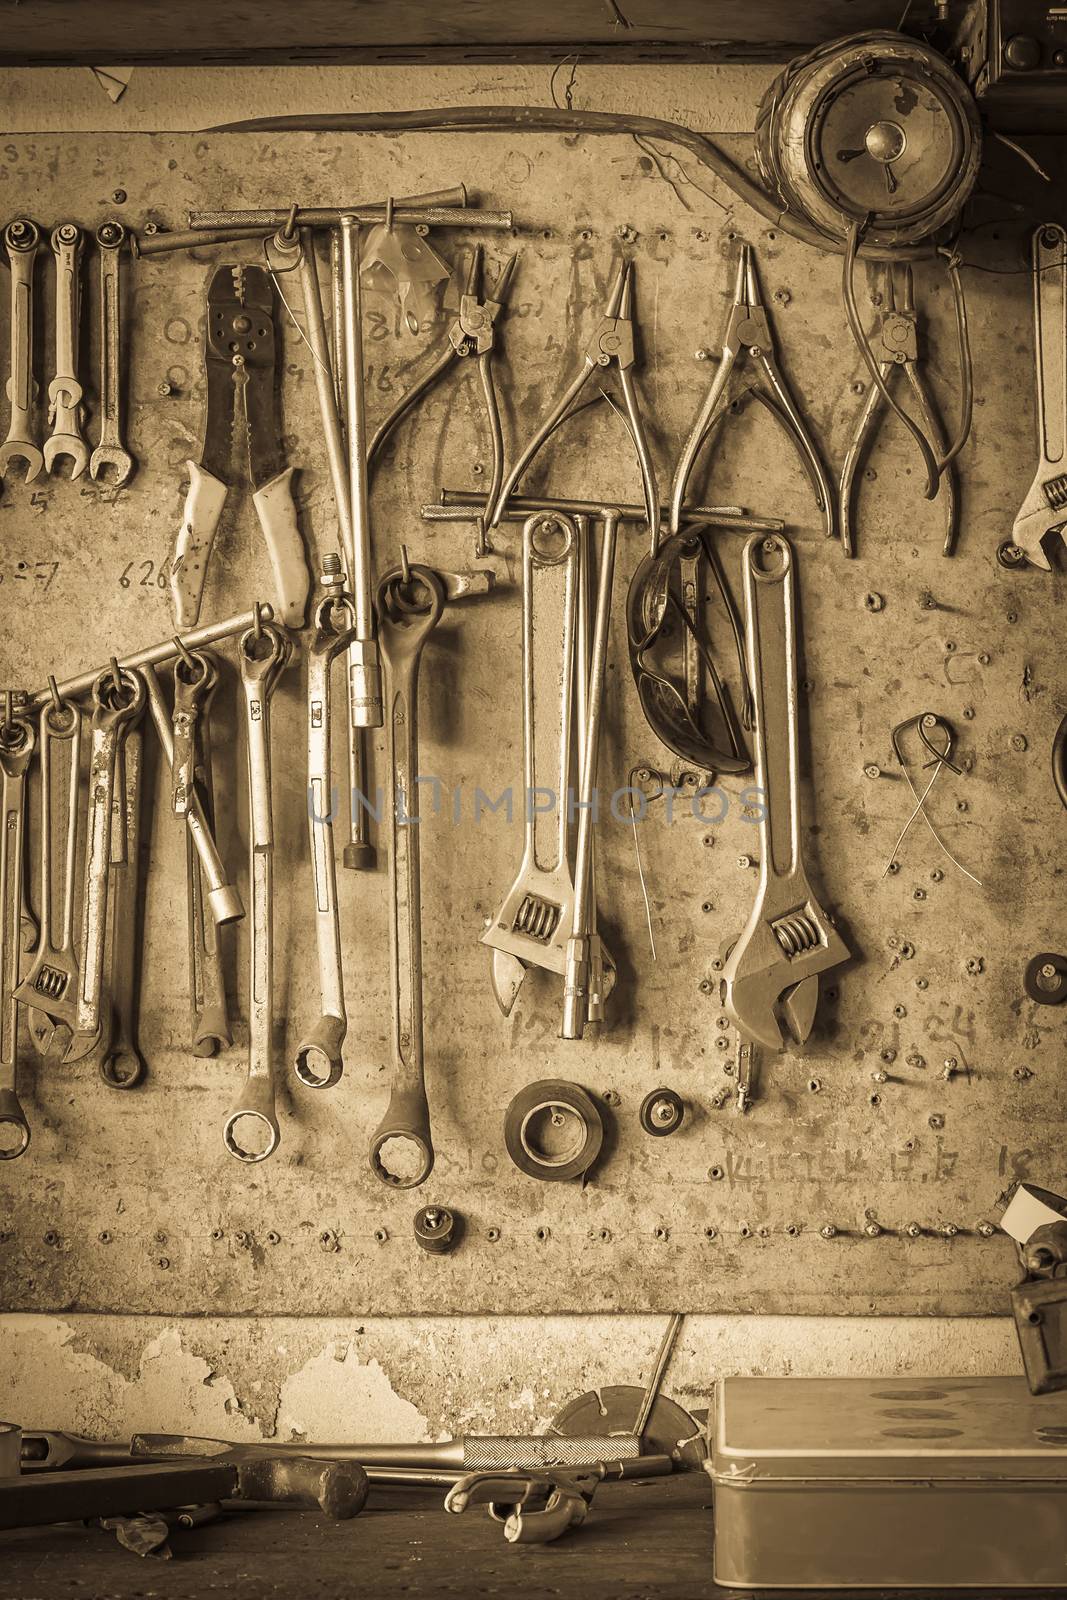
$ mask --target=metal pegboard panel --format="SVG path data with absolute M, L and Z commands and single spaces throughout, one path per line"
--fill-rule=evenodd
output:
M 6 1309 L 272 1313 L 695 1310 L 984 1313 L 1002 1310 L 1015 1262 L 1008 1242 L 979 1228 L 1007 1180 L 1063 1181 L 1062 1015 L 1023 998 L 1026 959 L 1060 940 L 1062 815 L 1048 779 L 1048 744 L 1067 701 L 1058 675 L 1061 577 L 1002 570 L 993 559 L 1033 473 L 1029 280 L 968 274 L 979 398 L 973 437 L 961 460 L 963 519 L 959 556 L 940 557 L 942 504 L 923 502 L 915 458 L 898 429 L 884 427 L 862 483 L 857 561 L 827 541 L 794 455 L 758 407 L 731 418 L 693 492 L 787 519 L 797 555 L 802 631 L 806 841 L 813 877 L 856 957 L 827 983 L 810 1044 L 765 1064 L 757 1103 L 744 1119 L 719 1101 L 732 1051 L 717 999 L 716 962 L 744 924 L 755 886 L 756 832 L 728 778 L 723 820 L 654 804 L 638 830 L 658 953 L 652 960 L 628 815 L 600 828 L 602 927 L 620 968 L 606 1026 L 577 1045 L 559 1040 L 560 984 L 530 975 L 508 1022 L 496 1013 L 480 934 L 519 864 L 522 812 L 475 815 L 475 795 L 522 789 L 517 529 L 495 539 L 500 580 L 494 596 L 450 609 L 424 656 L 421 704 L 422 771 L 440 778 L 443 804 L 422 823 L 427 1069 L 438 1165 L 422 1192 L 390 1192 L 369 1173 L 366 1146 L 385 1106 L 389 1069 L 387 873 L 339 873 L 350 1025 L 343 1082 L 322 1093 L 297 1085 L 287 1063 L 318 1008 L 305 806 L 302 669 L 284 677 L 274 704 L 278 1025 L 284 1072 L 279 1153 L 251 1170 L 225 1154 L 220 1127 L 244 1073 L 242 1041 L 216 1061 L 187 1053 L 183 844 L 155 771 L 140 1038 L 151 1071 L 141 1090 L 116 1095 L 88 1069 L 24 1060 L 20 1089 L 35 1131 L 28 1155 L 0 1169 L 0 1302 Z M 839 263 L 798 244 L 623 138 L 270 136 L 21 139 L 0 150 L 6 211 L 95 226 L 116 208 L 135 225 L 155 217 L 180 226 L 190 205 L 328 203 L 465 182 L 489 203 L 515 208 L 519 237 L 487 240 L 491 262 L 521 250 L 504 336 L 508 439 L 525 437 L 581 349 L 618 254 L 635 259 L 641 390 L 663 479 L 708 382 L 742 237 L 753 243 L 783 360 L 831 461 L 841 463 L 860 395 L 861 367 L 838 306 Z M 165 570 L 182 507 L 183 462 L 198 454 L 204 398 L 201 325 L 212 264 L 255 254 L 235 247 L 129 265 L 129 440 L 141 470 L 118 494 L 83 482 L 7 483 L 0 501 L 0 681 L 35 686 L 171 632 Z M 478 483 L 488 462 L 475 374 L 461 369 L 400 427 L 374 481 L 375 551 L 383 567 L 405 541 L 413 559 L 471 566 L 472 531 L 418 520 L 441 484 Z M 545 1185 L 519 1175 L 504 1152 L 502 1113 L 520 1087 L 547 1076 L 574 1079 L 603 1101 L 609 1137 L 588 1183 Z M 298 474 L 303 531 L 316 560 L 337 541 L 306 346 L 285 323 L 284 447 Z M 566 426 L 532 478 L 555 493 L 637 497 L 638 477 L 621 423 L 603 406 Z M 965 772 L 941 776 L 929 800 L 934 822 L 981 888 L 956 870 L 917 823 L 884 873 L 913 801 L 894 766 L 890 727 L 929 708 L 956 725 Z M 670 767 L 637 705 L 624 650 L 623 599 L 642 541 L 629 530 L 620 551 L 601 781 L 609 795 L 635 766 Z M 223 616 L 272 591 L 252 507 L 236 498 L 218 538 L 204 615 Z M 378 416 L 426 360 L 444 325 L 412 338 L 392 302 L 367 296 L 367 390 Z M 243 878 L 248 829 L 233 661 L 217 696 L 221 843 Z M 950 295 L 939 271 L 923 266 L 915 276 L 941 406 L 957 409 Z M 413 1241 L 413 1213 L 433 1201 L 462 1213 L 467 1231 L 452 1257 L 429 1257 Z M 678 1135 L 652 1140 L 637 1125 L 641 1098 L 660 1084 L 676 1088 L 689 1108 Z M 246 1016 L 246 929 L 225 935 L 237 1017 Z M 717 534 L 722 561 L 738 591 L 740 538 Z M 449 258 L 463 241 L 434 236 Z M 48 372 L 46 326 L 36 371 Z

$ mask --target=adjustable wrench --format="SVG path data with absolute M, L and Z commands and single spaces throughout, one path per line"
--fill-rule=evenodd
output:
M 30 1142 L 30 1129 L 16 1092 L 16 1074 L 18 1059 L 18 1002 L 14 994 L 18 984 L 24 880 L 24 851 L 26 800 L 26 775 L 38 740 L 31 722 L 15 716 L 0 732 L 0 756 L 2 828 L 0 835 L 0 1160 L 12 1159 L 22 1154 Z
M 570 783 L 576 628 L 579 576 L 579 539 L 573 521 L 559 512 L 538 512 L 527 518 L 523 532 L 523 710 L 525 845 L 519 872 L 501 907 L 480 941 L 492 949 L 492 986 L 502 1014 L 509 1016 L 528 966 L 535 966 L 563 975 L 566 969 L 566 941 L 572 931 L 575 890 L 568 858 L 568 821 L 566 804 Z M 539 805 L 538 796 L 551 798 L 547 810 Z
M 218 928 L 212 918 L 206 914 L 202 871 L 190 831 L 186 831 L 187 896 L 192 1053 L 199 1058 L 209 1058 L 232 1043 Z M 207 667 L 208 679 L 200 692 L 193 756 L 193 779 L 208 827 L 214 829 L 214 793 L 209 711 L 219 677 L 218 659 L 206 650 L 192 652 Z M 176 707 L 179 678 L 176 663 Z M 175 766 L 179 763 L 176 745 Z
M 244 910 L 237 886 L 229 880 L 199 796 L 194 787 L 185 821 L 200 861 L 205 880 L 209 886 L 206 898 L 213 920 L 219 925 L 242 918 Z M 166 762 L 172 766 L 174 751 L 171 721 L 154 666 L 147 664 L 138 669 L 144 677 L 149 707 Z
M 1012 526 L 1012 543 L 1023 552 L 1030 563 L 1045 570 L 1052 570 L 1044 545 L 1049 536 L 1062 533 L 1067 522 L 1067 231 L 1059 224 L 1044 223 L 1035 230 L 1032 239 L 1033 293 L 1039 459 L 1037 473 Z
M 15 990 L 16 998 L 32 1009 L 31 1032 L 42 1032 L 41 1053 L 62 1057 L 73 1033 L 77 1010 L 78 962 L 74 944 L 74 920 L 81 738 L 81 712 L 73 702 L 61 701 L 58 708 L 49 701 L 40 713 L 41 810 L 40 843 L 40 932 L 31 969 Z M 53 829 L 52 768 L 53 746 L 65 743 L 68 757 L 66 825 L 58 944 L 53 940 L 52 929 L 58 887 L 53 881 Z
M 112 851 L 112 827 L 118 752 L 127 732 L 143 713 L 146 699 L 144 680 L 130 669 L 118 669 L 117 678 L 109 667 L 97 680 L 92 691 L 93 704 L 89 780 L 89 808 L 85 855 L 85 893 L 81 932 L 81 956 L 74 1033 L 63 1059 L 67 1062 L 77 1061 L 95 1046 L 102 1027 L 103 981 L 107 943 L 107 907 Z M 110 1030 L 110 1013 L 105 1022 Z
M 328 591 L 316 607 L 308 653 L 307 714 L 307 805 L 314 892 L 322 1015 L 297 1049 L 294 1068 L 299 1079 L 308 1087 L 330 1087 L 338 1081 L 343 1071 L 342 1048 L 347 1030 L 336 887 L 336 865 L 334 857 L 330 672 L 333 662 L 357 637 L 351 597 Z
M 99 401 L 101 410 L 100 439 L 90 458 L 89 473 L 94 481 L 99 479 L 107 467 L 114 467 L 115 475 L 110 481 L 110 486 L 116 488 L 126 484 L 135 465 L 122 440 L 122 374 L 120 261 L 127 234 L 125 227 L 116 220 L 108 220 L 96 230 L 96 239 L 100 260 L 99 300 L 100 310 L 100 358 Z
M 136 1087 L 145 1076 L 145 1063 L 138 1048 L 135 1030 L 139 941 L 140 813 L 143 737 L 139 726 L 129 726 L 119 752 L 116 774 L 116 802 L 113 812 L 111 863 L 108 894 L 109 990 L 111 1017 L 109 1037 L 102 1032 L 98 1054 L 100 1077 L 112 1088 L 125 1090 Z
M 806 1040 L 814 1023 L 819 975 L 849 958 L 847 945 L 813 895 L 804 867 L 801 839 L 796 634 L 792 548 L 782 534 L 750 537 L 742 554 L 747 608 L 747 656 L 755 707 L 754 752 L 756 786 L 761 792 L 759 887 L 750 918 L 726 960 L 721 983 L 724 1008 L 745 1041 L 779 1052 L 786 1045 L 777 1010 L 797 1043 Z M 741 1078 L 739 1107 L 745 1109 L 745 1075 Z
M 13 220 L 5 229 L 3 237 L 9 260 L 11 283 L 10 319 L 10 374 L 6 388 L 11 410 L 7 437 L 0 447 L 0 477 L 7 477 L 12 460 L 22 460 L 26 465 L 25 482 L 32 482 L 41 474 L 44 464 L 43 452 L 33 438 L 34 428 L 33 411 L 36 387 L 33 376 L 33 316 L 34 266 L 40 240 L 39 228 L 27 218 Z
M 391 988 L 393 1031 L 393 1073 L 388 1108 L 372 1138 L 369 1157 L 374 1174 L 385 1183 L 404 1189 L 420 1186 L 432 1172 L 434 1157 L 424 1076 L 418 779 L 418 673 L 423 646 L 442 615 L 446 590 L 437 572 L 424 565 L 412 565 L 409 572 L 393 571 L 380 579 L 377 596 L 378 642 L 387 670 L 386 719 L 389 768 L 391 774 L 389 867 L 392 897 L 391 934 Z
M 83 233 L 75 224 L 67 223 L 54 229 L 50 238 L 56 265 L 55 344 L 55 374 L 48 389 L 49 415 L 52 431 L 44 445 L 44 466 L 51 474 L 59 457 L 69 457 L 72 463 L 71 478 L 76 480 L 85 471 L 90 453 L 81 432 L 81 407 L 83 388 L 77 377 L 80 307 L 80 271 Z
M 249 807 L 250 874 L 252 905 L 249 988 L 249 1067 L 246 1081 L 224 1124 L 223 1135 L 227 1150 L 241 1161 L 262 1162 L 274 1152 L 281 1136 L 275 1109 L 275 1070 L 273 990 L 273 838 L 270 745 L 270 700 L 280 675 L 288 663 L 292 648 L 289 636 L 278 624 L 263 622 L 258 640 L 254 628 L 242 635 L 237 650 L 246 711 Z M 266 1129 L 264 1146 L 258 1149 L 250 1142 L 251 1124 L 259 1124 L 260 1137 Z

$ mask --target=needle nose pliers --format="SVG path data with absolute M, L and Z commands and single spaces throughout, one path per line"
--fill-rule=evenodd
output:
M 670 533 L 679 531 L 687 486 L 697 456 L 728 403 L 728 391 L 733 370 L 747 356 L 754 367 L 745 384 L 733 397 L 738 400 L 750 393 L 763 403 L 792 439 L 812 485 L 818 507 L 825 515 L 827 536 L 834 534 L 834 497 L 823 461 L 805 420 L 778 365 L 774 339 L 759 287 L 752 247 L 744 243 L 739 260 L 734 297 L 727 318 L 717 372 L 680 455 L 672 486 L 670 513 Z
M 640 465 L 647 522 L 652 542 L 652 556 L 657 555 L 660 513 L 656 475 L 634 385 L 633 263 L 621 263 L 603 306 L 594 335 L 586 349 L 580 370 L 575 374 L 513 464 L 493 506 L 491 525 L 496 527 L 505 511 L 507 502 L 525 471 L 558 425 L 581 407 L 575 404 L 586 384 L 596 377 L 598 384 L 609 368 L 617 369 L 625 410 L 625 419 Z
M 888 387 L 896 370 L 903 369 L 928 437 L 939 459 L 944 455 L 944 434 L 919 367 L 920 355 L 911 266 L 899 268 L 890 267 L 888 282 L 888 302 L 882 313 L 879 328 L 872 344 L 883 386 Z M 860 413 L 842 469 L 839 487 L 839 513 L 841 540 L 846 556 L 855 555 L 852 519 L 855 475 L 870 443 L 876 420 L 886 403 L 880 388 L 872 383 Z M 954 470 L 949 463 L 944 470 L 945 529 L 942 554 L 953 555 L 959 522 Z
M 515 254 L 506 260 L 493 287 L 492 294 L 484 298 L 484 262 L 481 247 L 477 245 L 470 253 L 464 286 L 457 313 L 449 326 L 447 343 L 441 355 L 398 401 L 378 427 L 368 447 L 368 464 L 373 465 L 376 456 L 394 428 L 417 402 L 450 368 L 455 360 L 475 355 L 484 397 L 492 460 L 488 504 L 493 506 L 499 493 L 503 476 L 503 440 L 499 406 L 492 365 L 496 334 L 496 323 L 506 303 L 516 261 Z

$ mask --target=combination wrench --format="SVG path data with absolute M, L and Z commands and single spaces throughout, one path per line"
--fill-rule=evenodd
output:
M 782 1022 L 795 1042 L 803 1043 L 811 1033 L 817 1004 L 819 975 L 849 958 L 848 946 L 815 897 L 808 880 L 802 850 L 796 620 L 793 549 L 782 534 L 749 538 L 742 560 L 747 608 L 747 654 L 755 711 L 753 740 L 756 790 L 761 791 L 759 884 L 750 919 L 725 960 L 721 983 L 723 1006 L 742 1038 L 738 1077 L 738 1107 L 744 1111 L 751 1096 L 752 1046 L 780 1052 L 786 1044 Z
M 0 837 L 0 1160 L 10 1160 L 22 1154 L 30 1143 L 30 1128 L 18 1098 L 16 1078 L 18 1062 L 18 1002 L 15 993 L 18 984 L 22 934 L 21 924 L 24 895 L 24 854 L 26 803 L 26 776 L 38 741 L 32 724 L 23 717 L 13 717 L 0 730 L 0 759 L 2 826 Z
M 122 435 L 122 391 L 121 292 L 120 262 L 127 235 L 125 227 L 116 220 L 108 220 L 98 228 L 95 235 L 99 254 L 100 359 L 99 398 L 101 413 L 99 441 L 89 460 L 89 475 L 96 482 L 107 468 L 114 468 L 114 475 L 110 480 L 110 487 L 119 488 L 129 480 L 134 467 L 134 460 L 125 447 Z
M 55 259 L 55 373 L 48 389 L 50 435 L 45 441 L 43 454 L 46 471 L 51 474 L 59 458 L 68 457 L 72 461 L 71 478 L 76 479 L 85 472 L 90 453 L 81 432 L 81 411 L 83 388 L 77 377 L 80 307 L 80 277 L 83 233 L 74 223 L 57 226 L 51 234 L 51 246 Z
M 218 926 L 206 912 L 202 871 L 191 833 L 186 829 L 186 864 L 192 1054 L 199 1058 L 211 1057 L 232 1043 Z M 199 650 L 191 653 L 198 682 L 191 686 L 197 708 L 192 756 L 191 782 L 199 798 L 208 827 L 214 829 L 214 792 L 209 710 L 219 679 L 219 660 L 210 652 Z M 187 683 L 180 659 L 175 666 L 175 714 Z M 175 771 L 180 766 L 175 740 Z
M 433 1170 L 434 1158 L 424 1074 L 419 804 L 418 800 L 418 679 L 422 649 L 445 609 L 445 586 L 436 571 L 424 565 L 405 566 L 382 577 L 377 590 L 378 642 L 387 670 L 386 718 L 388 759 L 391 777 L 389 862 L 391 893 L 390 983 L 393 1030 L 393 1073 L 387 1110 L 371 1140 L 370 1165 L 376 1176 L 388 1185 L 405 1189 L 420 1186 Z
M 522 624 L 524 793 L 525 844 L 517 879 L 480 940 L 492 950 L 491 982 L 500 1011 L 509 1016 L 529 965 L 563 975 L 566 970 L 566 941 L 572 932 L 575 892 L 568 855 L 567 799 L 570 789 L 580 558 L 579 538 L 573 520 L 555 511 L 533 513 L 523 529 L 523 615 Z
M 292 646 L 289 635 L 275 623 L 262 623 L 258 635 L 252 628 L 239 638 L 238 657 L 246 710 L 249 811 L 250 876 L 252 908 L 249 984 L 249 1061 L 246 1081 L 224 1123 L 223 1136 L 227 1150 L 240 1160 L 251 1163 L 267 1159 L 277 1147 L 281 1135 L 275 1108 L 275 1069 L 273 983 L 273 833 L 270 734 L 270 700 L 280 676 L 291 658 Z M 262 1144 L 258 1149 L 253 1141 L 253 1128 Z
M 214 921 L 219 925 L 242 918 L 244 910 L 237 886 L 231 882 L 219 852 L 199 795 L 194 786 L 184 820 L 196 850 L 208 889 L 206 901 Z M 173 767 L 174 746 L 171 719 L 154 665 L 147 662 L 138 668 L 144 678 L 149 708 L 167 765 Z
M 113 813 L 111 864 L 108 893 L 108 922 L 110 1027 L 106 1035 L 102 1028 L 98 1056 L 100 1077 L 113 1089 L 134 1089 L 142 1080 L 147 1069 L 137 1044 L 136 1023 L 140 911 L 141 788 L 143 757 L 143 733 L 138 725 L 129 726 L 119 752 L 116 773 L 116 801 Z
M 33 482 L 43 471 L 44 456 L 34 437 L 34 404 L 36 388 L 33 376 L 33 333 L 34 267 L 40 240 L 40 231 L 29 219 L 21 218 L 8 223 L 3 236 L 10 268 L 10 373 L 7 386 L 10 414 L 7 437 L 0 447 L 0 478 L 7 477 L 12 462 L 19 459 L 26 464 L 25 482 Z
M 62 1057 L 71 1040 L 77 1016 L 78 965 L 74 936 L 76 864 L 79 816 L 78 804 L 81 751 L 81 713 L 74 702 L 59 700 L 58 705 L 48 702 L 40 712 L 39 739 L 41 774 L 40 873 L 40 928 L 34 959 L 29 971 L 14 991 L 18 999 L 31 1009 L 31 1034 L 40 1053 Z M 53 871 L 53 851 L 56 820 L 53 796 L 53 751 L 57 745 L 67 748 L 67 797 L 58 941 L 53 936 L 53 923 L 59 897 Z
M 110 1028 L 110 1011 L 103 1017 L 104 977 L 107 942 L 107 908 L 112 859 L 112 832 L 119 750 L 127 733 L 143 712 L 147 696 L 143 678 L 134 671 L 107 668 L 97 680 L 92 693 L 93 709 L 90 730 L 89 808 L 85 852 L 85 891 L 82 920 L 78 988 L 73 1036 L 63 1058 L 67 1062 L 77 1061 L 96 1047 L 103 1024 Z
M 317 604 L 308 654 L 307 708 L 307 806 L 314 895 L 322 1015 L 298 1047 L 294 1064 L 297 1077 L 308 1087 L 330 1087 L 338 1081 L 343 1071 L 342 1049 L 347 1030 L 334 856 L 330 674 L 333 663 L 357 638 L 352 598 L 332 587 Z
M 1045 570 L 1052 570 L 1045 544 L 1055 533 L 1062 536 L 1067 520 L 1067 232 L 1061 224 L 1039 224 L 1032 237 L 1033 301 L 1039 458 L 1037 472 L 1013 524 L 1011 541 L 1030 563 Z

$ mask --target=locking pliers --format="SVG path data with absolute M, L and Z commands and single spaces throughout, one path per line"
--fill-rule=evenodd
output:
M 750 373 L 743 388 L 733 395 L 737 401 L 750 394 L 763 403 L 792 439 L 811 483 L 819 510 L 825 514 L 827 536 L 834 536 L 833 492 L 818 448 L 778 364 L 773 334 L 759 288 L 752 246 L 744 244 L 739 258 L 734 297 L 727 318 L 716 375 L 679 457 L 672 486 L 670 513 L 670 533 L 679 532 L 687 487 L 697 456 L 728 403 L 728 389 L 734 369 L 747 355 L 757 370 Z
M 633 263 L 624 261 L 619 268 L 603 306 L 593 339 L 586 348 L 581 368 L 570 381 L 513 464 L 492 509 L 491 526 L 497 526 L 506 511 L 507 502 L 525 471 L 559 424 L 580 408 L 575 404 L 585 385 L 597 375 L 598 384 L 606 369 L 616 367 L 625 408 L 625 419 L 640 465 L 647 522 L 652 543 L 653 558 L 658 552 L 659 516 L 658 486 L 648 440 L 637 399 L 632 370 L 635 359 L 633 317 Z
M 939 458 L 944 455 L 944 436 L 928 388 L 919 369 L 920 354 L 911 265 L 890 266 L 888 277 L 888 300 L 872 345 L 882 382 L 888 388 L 895 370 L 903 369 L 930 442 Z M 852 520 L 855 475 L 870 443 L 876 419 L 886 403 L 880 388 L 872 383 L 857 421 L 841 473 L 839 488 L 839 521 L 842 546 L 847 557 L 855 554 Z M 945 526 L 942 554 L 953 555 L 959 522 L 954 470 L 950 462 L 944 470 Z
M 438 358 L 399 400 L 378 427 L 368 447 L 368 465 L 373 465 L 376 456 L 395 426 L 457 359 L 475 354 L 484 397 L 492 460 L 487 503 L 492 508 L 499 494 L 503 475 L 503 440 L 499 406 L 492 365 L 496 334 L 495 324 L 506 302 L 516 262 L 515 254 L 507 258 L 497 278 L 491 296 L 484 297 L 484 261 L 481 246 L 475 246 L 471 252 L 458 310 L 449 327 L 446 346 Z

